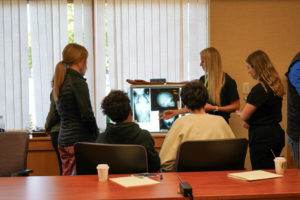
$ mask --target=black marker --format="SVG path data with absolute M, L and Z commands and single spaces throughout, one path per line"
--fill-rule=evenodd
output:
M 160 180 L 163 180 L 162 168 L 161 170 L 160 168 Z

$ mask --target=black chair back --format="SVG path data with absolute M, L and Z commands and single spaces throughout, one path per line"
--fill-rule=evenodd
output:
M 74 145 L 76 164 L 76 172 L 78 175 L 85 174 L 97 174 L 97 170 L 96 168 L 98 164 L 109 164 L 109 174 L 132 173 L 139 173 L 148 172 L 148 166 L 147 153 L 145 147 L 140 145 L 114 144 L 92 143 L 83 142 L 79 142 Z
M 3 132 L 5 133 L 0 133 L 0 176 L 12 176 L 17 172 L 21 172 L 25 170 L 26 170 L 27 164 L 27 155 L 28 151 L 29 137 L 27 133 L 25 132 Z M 20 173 L 15 175 L 26 175 L 28 174 L 23 174 Z
M 232 139 L 225 139 L 190 141 L 186 141 L 181 144 L 178 149 L 175 166 L 175 171 L 211 171 L 234 170 L 243 170 L 248 144 L 247 139 L 243 138 L 236 138 Z

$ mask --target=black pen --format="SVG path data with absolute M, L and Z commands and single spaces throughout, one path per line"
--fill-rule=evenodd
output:
M 160 180 L 163 180 L 162 168 L 161 170 L 160 168 Z

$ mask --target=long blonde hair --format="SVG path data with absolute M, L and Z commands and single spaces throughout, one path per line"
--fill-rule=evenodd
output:
M 69 43 L 64 49 L 62 53 L 63 60 L 57 63 L 53 79 L 53 97 L 56 102 L 59 98 L 59 93 L 60 87 L 64 81 L 66 72 L 66 68 L 69 66 L 75 65 L 84 60 L 86 62 L 88 56 L 88 52 L 85 47 L 75 43 Z
M 250 66 L 254 68 L 255 72 L 258 77 L 258 80 L 263 87 L 266 92 L 267 92 L 267 87 L 266 89 L 265 83 L 269 86 L 276 96 L 283 97 L 285 94 L 285 90 L 281 80 L 276 70 L 271 61 L 266 53 L 261 50 L 258 50 L 250 54 L 246 60 L 246 61 Z
M 221 58 L 220 54 L 217 49 L 213 47 L 209 47 L 201 51 L 200 54 L 202 60 L 205 63 L 206 67 L 205 72 L 206 70 L 205 81 L 205 85 L 207 88 L 209 96 L 209 99 L 211 102 L 220 106 L 221 104 L 220 96 L 221 90 L 224 85 L 225 81 L 225 75 L 222 68 Z

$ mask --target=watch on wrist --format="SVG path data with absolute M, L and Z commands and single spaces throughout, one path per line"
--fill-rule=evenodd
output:
M 215 106 L 215 108 L 214 112 L 217 112 L 218 110 L 218 106 Z

